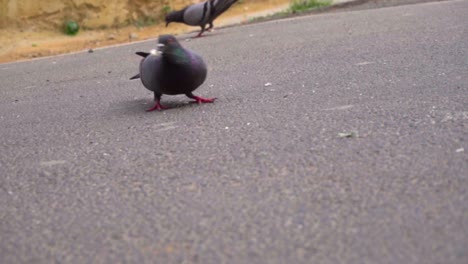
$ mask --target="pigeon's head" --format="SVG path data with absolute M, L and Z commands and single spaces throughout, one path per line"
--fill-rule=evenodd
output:
M 187 52 L 177 40 L 173 35 L 161 35 L 159 36 L 158 45 L 158 51 L 160 51 L 161 52 L 163 57 L 174 63 L 186 63 L 189 59 L 189 57 Z
M 158 40 L 158 44 L 159 50 L 163 52 L 171 48 L 176 48 L 181 47 L 180 43 L 177 40 L 173 35 L 160 35 Z
M 170 14 L 166 15 L 165 19 L 166 25 L 167 28 L 170 23 L 171 22 L 173 22 L 173 20 L 171 16 L 172 13 L 168 13 Z
M 165 18 L 166 26 L 166 27 L 172 22 L 183 22 L 183 18 L 184 10 L 179 10 L 181 11 L 174 11 L 167 14 Z
M 158 41 L 158 51 L 164 54 L 172 54 L 177 51 L 179 50 L 183 50 L 182 46 L 180 44 L 176 38 L 172 35 L 160 35 Z

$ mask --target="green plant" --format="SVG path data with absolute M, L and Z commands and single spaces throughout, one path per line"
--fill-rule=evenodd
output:
M 65 22 L 65 29 L 64 29 L 66 34 L 69 35 L 76 35 L 78 32 L 80 28 L 80 27 L 78 23 L 72 20 L 68 20 L 70 21 Z
M 156 23 L 156 19 L 152 17 L 148 16 L 145 16 L 145 17 L 139 19 L 134 22 L 135 26 L 139 28 L 142 27 L 153 25 Z
M 310 10 L 311 9 L 329 6 L 331 4 L 331 0 L 292 0 L 288 11 L 291 13 L 298 13 Z
M 164 16 L 168 14 L 168 13 L 172 11 L 171 7 L 167 5 L 164 5 L 161 9 L 161 11 Z
M 330 0 L 292 0 L 288 9 L 270 15 L 259 17 L 250 18 L 248 21 L 249 23 L 281 18 L 290 16 L 297 13 L 301 13 L 309 11 L 313 9 L 318 8 L 325 7 L 331 5 L 332 1 Z

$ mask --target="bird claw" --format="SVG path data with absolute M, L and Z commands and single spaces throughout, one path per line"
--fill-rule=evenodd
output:
M 151 112 L 155 110 L 161 111 L 160 110 L 168 109 L 168 107 L 166 107 L 162 106 L 158 101 L 153 107 L 145 111 L 147 112 Z
M 192 37 L 193 39 L 203 37 L 204 35 L 202 34 L 206 31 L 200 31 L 196 36 Z
M 192 99 L 195 99 L 195 102 L 199 104 L 206 103 L 212 103 L 218 98 L 204 98 L 196 96 Z

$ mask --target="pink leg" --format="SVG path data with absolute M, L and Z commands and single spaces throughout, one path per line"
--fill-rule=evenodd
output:
M 165 109 L 168 109 L 168 107 L 165 107 L 160 104 L 160 100 L 156 100 L 156 101 L 155 105 L 151 108 L 145 111 L 147 112 L 151 112 L 155 110 L 159 110 L 158 111 Z
M 199 104 L 204 103 L 212 103 L 218 98 L 204 98 L 197 96 L 191 95 L 193 96 L 188 96 L 191 98 L 196 100 L 195 102 Z
M 196 36 L 192 38 L 198 38 L 202 37 L 202 32 L 201 32 Z
M 213 24 L 211 23 L 210 22 L 209 27 L 207 30 L 209 32 L 214 32 Z
M 193 38 L 198 38 L 202 36 L 202 35 L 205 30 L 205 26 L 203 26 L 205 25 L 201 26 L 201 30 L 197 36 Z

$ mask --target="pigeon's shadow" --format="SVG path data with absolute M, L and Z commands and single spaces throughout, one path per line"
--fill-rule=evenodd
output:
M 190 101 L 164 100 L 161 104 L 168 109 L 157 110 L 150 112 L 145 111 L 154 106 L 154 101 L 149 99 L 138 99 L 136 100 L 127 100 L 116 103 L 117 107 L 111 110 L 119 114 L 134 115 L 139 115 L 147 113 L 147 114 L 170 111 L 176 109 L 180 109 L 196 105 L 194 101 Z

